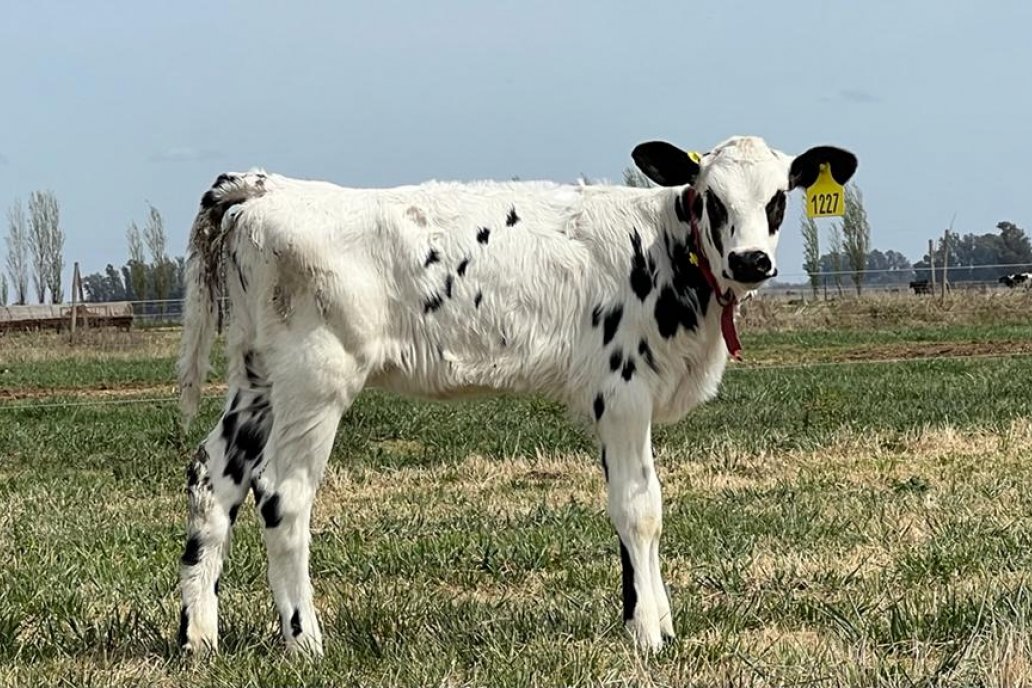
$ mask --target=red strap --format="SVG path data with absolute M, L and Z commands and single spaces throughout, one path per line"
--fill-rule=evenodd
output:
M 721 320 L 721 332 L 727 348 L 733 359 L 740 361 L 742 347 L 736 329 L 734 318 L 734 308 L 737 302 L 737 297 L 730 288 L 725 292 L 721 292 L 718 283 L 703 249 L 698 224 L 698 219 L 693 212 L 693 204 L 697 194 L 693 188 L 687 188 L 685 196 L 686 210 L 690 218 L 690 226 L 699 268 L 716 297 L 718 304 L 722 307 Z

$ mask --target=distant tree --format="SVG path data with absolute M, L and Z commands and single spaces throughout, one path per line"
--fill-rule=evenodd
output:
M 0 306 L 6 306 L 8 302 L 8 284 L 6 276 L 0 273 Z
M 655 184 L 650 180 L 639 170 L 633 167 L 626 167 L 623 172 L 624 185 L 639 188 L 652 188 Z
M 1022 228 L 1009 221 L 1002 221 L 997 224 L 997 228 L 1000 232 L 1001 247 L 998 257 L 1000 264 L 1015 265 L 1024 265 L 1032 263 L 1032 244 Z
M 51 293 L 52 303 L 61 303 L 63 299 L 62 275 L 64 264 L 63 253 L 64 235 L 59 224 L 59 209 L 56 197 L 51 190 L 31 192 L 29 202 L 29 242 L 33 263 L 33 282 L 39 303 L 44 303 L 47 288 Z
M 160 213 L 154 206 L 150 205 L 147 223 L 144 228 L 144 238 L 151 256 L 151 274 L 155 297 L 159 302 L 159 311 L 164 312 L 165 302 L 168 298 L 174 267 L 166 253 L 167 240 L 162 217 Z
M 905 284 L 914 279 L 914 272 L 910 262 L 903 254 L 893 250 L 889 250 L 885 252 L 876 249 L 867 254 L 867 273 L 865 277 L 865 282 L 870 285 L 890 285 Z
M 20 200 L 16 200 L 14 204 L 8 209 L 8 235 L 6 239 L 7 251 L 7 267 L 13 289 L 13 298 L 15 304 L 27 304 L 29 284 L 29 237 L 25 214 Z
M 126 300 L 125 290 L 120 272 L 109 263 L 105 269 L 104 273 L 93 273 L 82 278 L 83 286 L 86 296 L 86 300 L 90 302 L 105 302 Z
M 820 278 L 819 273 L 821 269 L 820 262 L 819 232 L 815 220 L 804 214 L 800 221 L 804 247 L 804 261 L 803 268 L 808 274 L 814 297 L 818 297 Z
M 845 208 L 841 228 L 845 258 L 858 296 L 861 294 L 865 271 L 867 266 L 867 259 L 870 248 L 870 228 L 864 204 L 861 190 L 856 185 L 848 184 L 845 190 Z
M 129 260 L 127 264 L 128 272 L 126 283 L 131 287 L 132 300 L 147 300 L 147 267 L 143 243 L 139 229 L 135 221 L 131 221 L 127 229 L 127 237 L 129 256 Z

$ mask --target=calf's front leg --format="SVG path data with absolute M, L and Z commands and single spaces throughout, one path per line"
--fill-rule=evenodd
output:
M 662 529 L 662 502 L 660 485 L 654 467 L 651 443 L 651 407 L 644 395 L 633 395 L 628 385 L 608 396 L 598 395 L 593 405 L 608 494 L 608 513 L 618 534 L 622 570 L 623 612 L 625 624 L 642 648 L 657 650 L 662 646 L 664 637 L 672 638 L 674 633 L 669 600 L 661 574 L 659 558 L 659 542 Z

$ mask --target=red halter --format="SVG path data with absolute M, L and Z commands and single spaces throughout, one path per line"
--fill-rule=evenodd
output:
M 703 249 L 698 223 L 698 219 L 693 212 L 693 204 L 697 194 L 693 188 L 688 188 L 685 193 L 687 211 L 690 218 L 690 228 L 695 251 L 693 255 L 696 259 L 697 265 L 716 297 L 717 303 L 722 307 L 721 320 L 721 331 L 728 351 L 735 360 L 740 361 L 742 348 L 736 329 L 734 318 L 734 308 L 737 302 L 737 297 L 730 288 L 725 292 L 721 292 L 718 283 Z

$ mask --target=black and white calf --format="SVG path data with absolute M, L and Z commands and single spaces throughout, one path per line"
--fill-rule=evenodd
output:
M 673 421 L 715 395 L 729 355 L 737 349 L 733 318 L 736 301 L 776 273 L 775 250 L 789 190 L 813 183 L 823 163 L 842 184 L 856 171 L 856 157 L 836 147 L 817 147 L 793 158 L 770 148 L 758 137 L 734 137 L 717 146 L 698 161 L 672 145 L 653 141 L 636 147 L 632 159 L 660 187 L 651 189 L 524 183 L 429 184 L 382 190 L 362 190 L 256 172 L 221 175 L 202 199 L 191 237 L 186 318 L 179 372 L 186 417 L 195 413 L 215 328 L 217 298 L 226 295 L 232 307 L 227 342 L 229 389 L 222 418 L 198 450 L 188 472 L 189 513 L 186 551 L 182 556 L 180 644 L 193 650 L 217 647 L 217 585 L 234 518 L 250 488 L 264 523 L 269 578 L 287 647 L 319 653 L 323 645 L 308 573 L 310 512 L 341 416 L 365 386 L 436 398 L 499 390 L 541 394 L 564 402 L 588 421 L 597 435 L 608 492 L 608 512 L 619 537 L 625 623 L 643 647 L 656 648 L 675 632 L 658 554 L 663 512 L 651 441 L 651 423 Z
M 999 283 L 1003 284 L 1009 288 L 1015 288 L 1023 285 L 1027 289 L 1032 288 L 1032 273 L 1018 273 L 1002 276 L 998 279 Z

